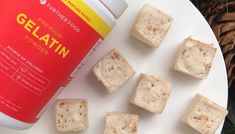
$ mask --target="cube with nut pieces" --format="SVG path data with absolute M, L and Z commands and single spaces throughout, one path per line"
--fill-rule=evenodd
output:
M 138 115 L 133 114 L 119 113 L 107 113 L 106 117 L 105 130 L 104 134 L 137 134 L 138 124 Z
M 194 102 L 189 110 L 185 115 L 182 120 L 183 122 L 202 134 L 214 134 L 216 130 L 222 122 L 227 114 L 229 112 L 224 108 L 222 107 L 205 97 L 199 94 L 197 94 L 194 100 Z
M 153 47 L 159 47 L 161 43 L 166 35 L 173 21 L 173 18 L 170 16 L 155 8 L 154 7 L 147 4 L 145 4 L 140 12 L 138 17 L 132 29 L 131 34 L 132 36 L 141 41 Z
M 144 109 L 153 113 L 160 113 L 163 111 L 168 99 L 172 89 L 172 87 L 170 83 L 168 81 L 162 80 L 155 76 L 143 74 L 141 74 L 140 79 L 135 92 L 130 102 Z
M 178 71 L 195 77 L 201 79 L 205 79 L 209 73 L 209 72 L 211 68 L 214 57 L 216 52 L 216 48 L 214 48 L 212 44 L 207 44 L 193 39 L 189 37 L 190 38 L 185 39 L 180 50 L 179 51 L 177 56 L 175 62 L 173 69 Z
M 102 83 L 110 93 L 115 91 L 127 82 L 135 73 L 135 72 L 132 68 L 128 63 L 127 61 L 118 50 L 114 49 L 110 52 L 93 67 L 93 72 L 97 79 L 102 82 Z
M 86 100 L 80 99 L 59 99 L 61 100 L 57 100 L 55 105 L 56 119 L 56 124 L 57 130 L 62 132 L 77 131 L 85 131 L 88 127 L 88 105 Z

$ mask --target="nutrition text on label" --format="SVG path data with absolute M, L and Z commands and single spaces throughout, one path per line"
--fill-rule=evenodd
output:
M 14 81 L 20 85 L 24 87 L 31 92 L 38 95 L 42 94 L 44 90 L 48 87 L 51 82 L 40 74 L 40 68 L 39 71 L 35 70 L 35 69 L 32 63 L 19 54 L 16 54 L 20 57 L 15 56 L 12 52 L 5 48 L 1 46 L 0 47 L 0 71 L 2 72 L 9 77 Z M 10 48 L 12 47 L 8 47 L 6 48 Z

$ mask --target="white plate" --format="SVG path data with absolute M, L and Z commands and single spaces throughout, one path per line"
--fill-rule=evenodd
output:
M 126 12 L 120 19 L 115 27 L 103 44 L 93 55 L 88 62 L 79 73 L 67 87 L 60 96 L 60 98 L 87 98 L 89 101 L 89 118 L 90 124 L 89 129 L 82 134 L 102 134 L 104 130 L 105 113 L 112 111 L 138 113 L 140 118 L 139 123 L 138 134 L 197 134 L 194 130 L 182 123 L 180 120 L 190 103 L 196 93 L 201 93 L 226 108 L 227 100 L 227 76 L 222 54 L 219 48 L 219 46 L 213 33 L 209 26 L 197 9 L 191 4 L 189 0 L 128 0 L 129 6 Z M 184 38 L 189 36 L 210 43 L 214 43 L 216 48 L 218 48 L 209 76 L 206 80 L 198 80 L 183 74 L 178 73 L 170 69 L 180 45 Z M 169 14 L 175 19 L 166 37 L 160 47 L 156 49 L 151 48 L 140 42 L 134 39 L 129 35 L 131 27 L 135 20 L 137 15 L 144 3 L 149 3 Z M 170 81 L 173 85 L 173 90 L 163 113 L 159 115 L 154 115 L 144 111 L 130 104 L 129 101 L 137 82 L 139 75 L 142 72 L 158 75 L 162 78 Z M 122 52 L 137 73 L 127 84 L 114 93 L 108 94 L 104 88 L 96 79 L 91 72 L 91 67 L 108 52 L 113 48 L 116 48 Z M 35 126 L 28 130 L 24 131 L 18 131 L 0 127 L 0 133 L 5 134 L 58 134 L 55 128 L 54 114 L 53 107 L 47 111 L 39 122 Z M 220 127 L 217 131 L 217 134 L 221 133 L 222 123 Z

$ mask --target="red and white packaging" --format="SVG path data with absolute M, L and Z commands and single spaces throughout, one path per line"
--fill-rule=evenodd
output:
M 106 6 L 100 3 L 106 4 L 105 0 L 101 2 L 92 2 L 88 0 L 49 0 L 45 1 L 33 0 L 27 0 L 23 1 L 15 0 L 11 1 L 7 0 L 0 1 L 0 16 L 1 20 L 0 25 L 0 108 L 0 124 L 10 127 L 19 128 L 26 128 L 37 121 L 49 103 L 53 98 L 71 79 L 74 74 L 75 70 L 80 68 L 90 53 L 92 53 L 110 31 L 115 22 L 114 16 L 119 16 L 125 9 L 127 5 L 121 4 L 118 12 L 111 7 L 116 4 L 110 5 L 110 0 Z M 118 0 L 111 0 L 111 1 L 119 3 Z M 17 126 L 17 123 L 23 123 Z

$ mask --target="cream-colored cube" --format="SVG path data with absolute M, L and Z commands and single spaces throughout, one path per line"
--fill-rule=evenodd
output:
M 217 129 L 224 119 L 228 112 L 225 108 L 222 107 L 205 97 L 199 94 L 197 94 L 194 100 L 194 102 L 189 110 L 185 115 L 182 120 L 183 122 L 202 134 L 214 134 Z
M 208 75 L 211 68 L 214 57 L 216 52 L 216 48 L 214 48 L 212 44 L 207 44 L 193 39 L 189 37 L 190 38 L 185 39 L 180 50 L 179 51 L 175 61 L 174 67 L 173 68 L 178 71 L 195 77 L 201 79 L 205 79 Z
M 57 130 L 62 132 L 79 131 L 84 131 L 88 128 L 89 124 L 88 119 L 88 107 L 87 100 L 81 99 L 59 99 L 61 100 L 57 100 L 55 105 L 56 123 Z
M 93 72 L 99 81 L 101 81 L 106 88 L 109 92 L 113 92 L 115 91 L 127 82 L 135 73 L 135 72 L 132 68 L 128 63 L 127 61 L 121 54 L 118 50 L 114 49 L 110 52 L 101 60 L 93 67 Z
M 121 113 L 107 113 L 105 126 L 105 130 L 104 134 L 137 134 L 138 124 L 138 115 L 133 114 Z
M 147 4 L 145 4 L 140 12 L 138 17 L 132 29 L 131 34 L 132 36 L 141 41 L 153 47 L 159 47 L 161 43 L 166 35 L 173 21 L 173 18 L 152 6 Z
M 143 74 L 141 74 L 140 79 L 135 92 L 131 100 L 131 103 L 140 107 L 144 109 L 153 113 L 161 113 L 164 109 L 171 92 L 172 88 L 171 84 L 167 81 L 163 80 L 160 79 L 155 76 Z

